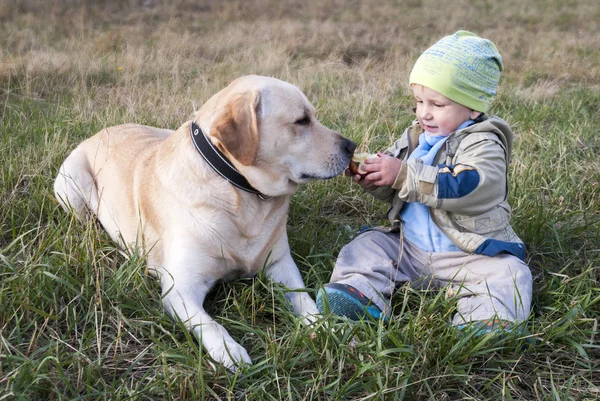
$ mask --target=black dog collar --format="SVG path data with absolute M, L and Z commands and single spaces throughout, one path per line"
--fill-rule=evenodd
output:
M 220 175 L 236 187 L 248 192 L 258 195 L 260 199 L 267 200 L 272 197 L 264 195 L 253 187 L 241 173 L 234 167 L 223 153 L 217 149 L 207 137 L 196 123 L 193 120 L 190 126 L 190 130 L 192 141 L 198 151 L 209 165 Z

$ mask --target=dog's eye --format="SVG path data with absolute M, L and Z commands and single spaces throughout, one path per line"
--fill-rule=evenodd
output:
M 296 121 L 295 120 L 295 124 L 300 125 L 306 125 L 310 124 L 310 120 L 311 121 L 309 116 L 304 116 L 304 117 Z

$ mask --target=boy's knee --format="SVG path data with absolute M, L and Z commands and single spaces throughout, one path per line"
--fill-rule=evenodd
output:
M 532 286 L 532 275 L 530 269 L 525 263 L 521 262 L 511 266 L 511 271 L 517 287 L 530 290 Z

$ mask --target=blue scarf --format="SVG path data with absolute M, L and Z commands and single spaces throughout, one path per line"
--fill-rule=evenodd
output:
M 432 135 L 425 132 L 419 136 L 419 144 L 409 157 L 409 159 L 421 159 L 424 164 L 431 165 L 433 164 L 433 160 L 435 156 L 440 148 L 445 142 L 448 136 Z

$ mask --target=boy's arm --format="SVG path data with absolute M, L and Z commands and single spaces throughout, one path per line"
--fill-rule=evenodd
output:
M 391 203 L 395 195 L 396 191 L 395 189 L 389 186 L 377 186 L 367 187 L 363 186 L 363 188 L 366 192 L 370 194 L 376 198 L 385 202 Z
M 491 133 L 477 133 L 465 138 L 461 144 L 461 151 L 457 153 L 454 166 L 426 166 L 420 160 L 412 159 L 403 164 L 397 179 L 393 186 L 399 189 L 398 197 L 409 202 L 419 202 L 430 207 L 443 209 L 451 212 L 469 215 L 483 213 L 505 200 L 507 195 L 507 160 L 504 147 L 497 137 Z

